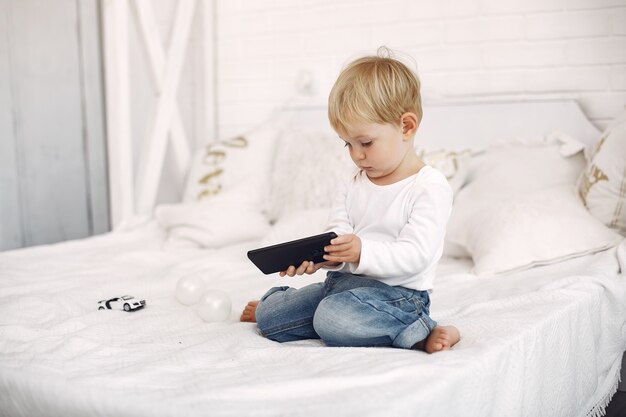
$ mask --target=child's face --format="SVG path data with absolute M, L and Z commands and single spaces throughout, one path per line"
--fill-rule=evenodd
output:
M 391 178 L 406 159 L 407 153 L 413 149 L 412 140 L 414 131 L 408 134 L 403 127 L 390 124 L 364 123 L 354 124 L 344 132 L 339 133 L 340 138 L 344 141 L 352 159 L 356 166 L 365 172 L 370 179 L 383 181 L 387 178 Z

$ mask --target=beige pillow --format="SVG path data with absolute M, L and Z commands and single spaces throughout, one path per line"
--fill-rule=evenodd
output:
M 622 116 L 615 120 L 605 131 L 599 141 L 593 149 L 590 156 L 577 184 L 579 194 L 590 213 L 606 225 L 616 230 L 626 237 L 626 111 Z
M 241 199 L 257 204 L 260 209 L 265 207 L 269 188 L 271 166 L 278 138 L 282 133 L 282 127 L 279 123 L 270 122 L 246 134 L 228 139 L 210 142 L 195 153 L 191 163 L 184 194 L 183 203 L 206 202 L 225 192 L 234 193 L 239 190 Z
M 470 150 L 457 151 L 445 150 L 441 150 L 431 151 L 419 150 L 418 154 L 425 163 L 438 170 L 445 175 L 452 189 L 455 194 L 464 186 L 468 175 L 470 162 L 473 154 Z
M 284 216 L 304 210 L 324 208 L 330 209 L 339 185 L 355 171 L 355 167 L 343 142 L 335 135 L 320 131 L 290 128 L 285 130 L 279 139 L 272 166 L 270 196 L 269 217 L 273 222 Z

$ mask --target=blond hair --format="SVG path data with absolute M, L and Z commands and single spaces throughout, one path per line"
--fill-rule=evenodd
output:
M 354 122 L 381 123 L 389 123 L 395 125 L 400 125 L 400 118 L 404 113 L 409 112 L 415 113 L 419 123 L 422 118 L 422 111 L 420 91 L 420 83 L 417 75 L 404 64 L 390 56 L 390 51 L 385 48 L 380 48 L 377 56 L 367 56 L 353 61 L 341 72 L 330 93 L 328 104 L 328 115 L 330 123 L 334 130 L 338 132 L 345 132 Z

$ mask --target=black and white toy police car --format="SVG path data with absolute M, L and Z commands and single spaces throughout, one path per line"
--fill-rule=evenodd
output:
M 139 300 L 129 295 L 124 295 L 124 296 L 112 298 L 107 300 L 102 300 L 98 302 L 98 310 L 110 309 L 123 310 L 127 312 L 133 310 L 139 309 L 145 306 L 146 303 L 145 300 Z

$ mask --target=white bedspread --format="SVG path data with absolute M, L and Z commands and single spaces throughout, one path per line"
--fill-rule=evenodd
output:
M 252 241 L 219 250 L 162 252 L 163 234 L 154 226 L 139 231 L 106 235 L 88 240 L 0 254 L 0 416 L 190 416 L 295 415 L 492 416 L 584 416 L 602 403 L 615 387 L 626 339 L 626 276 L 619 275 L 615 249 L 560 264 L 494 278 L 482 279 L 468 273 L 470 264 L 445 258 L 439 268 L 431 311 L 440 324 L 454 323 L 462 332 L 462 341 L 450 351 L 432 354 L 388 348 L 328 348 L 316 340 L 279 344 L 260 337 L 253 324 L 237 322 L 243 305 L 276 284 L 300 286 L 324 278 L 321 271 L 315 277 L 283 279 L 263 276 L 247 260 L 244 253 L 258 244 Z M 193 310 L 175 301 L 175 283 L 186 274 L 201 274 L 212 286 L 229 292 L 234 302 L 230 322 L 214 324 L 204 323 Z M 96 311 L 98 300 L 128 293 L 147 300 L 147 308 L 136 312 Z

